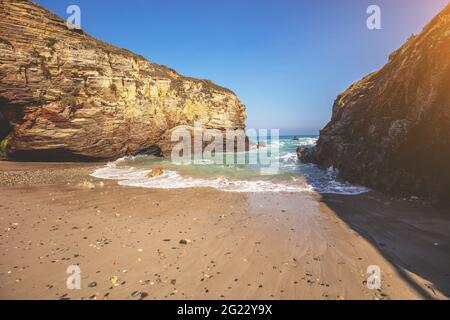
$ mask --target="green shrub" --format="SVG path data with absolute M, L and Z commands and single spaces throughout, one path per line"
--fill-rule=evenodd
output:
M 9 135 L 0 142 L 0 156 L 2 157 L 6 157 L 7 155 L 7 150 L 8 146 L 11 141 L 13 137 L 13 133 L 11 132 Z

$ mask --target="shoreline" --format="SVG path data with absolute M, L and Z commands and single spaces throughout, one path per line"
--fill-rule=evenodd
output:
M 12 163 L 0 161 L 0 168 L 0 235 L 0 299 L 160 299 L 329 299 L 447 299 L 450 294 L 450 218 L 444 212 L 422 203 L 391 199 L 373 192 L 367 194 L 351 196 L 291 193 L 233 193 L 204 188 L 162 190 L 119 186 L 116 181 L 98 180 L 88 175 L 103 164 Z M 366 268 L 377 264 L 382 270 L 382 289 L 370 291 L 366 286 Z M 75 264 L 81 267 L 82 290 L 66 289 L 67 267 Z M 4 184 L 5 177 L 14 181 Z M 94 186 L 86 186 L 85 181 L 90 181 Z

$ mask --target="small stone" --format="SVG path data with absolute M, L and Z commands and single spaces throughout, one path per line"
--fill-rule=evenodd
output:
M 88 287 L 93 288 L 97 286 L 97 282 L 92 282 L 88 284 Z
M 135 291 L 131 293 L 132 298 L 133 297 L 137 297 L 141 295 L 141 292 L 137 291 Z
M 148 298 L 148 293 L 144 292 L 141 292 L 140 296 L 140 300 L 145 299 L 147 296 Z

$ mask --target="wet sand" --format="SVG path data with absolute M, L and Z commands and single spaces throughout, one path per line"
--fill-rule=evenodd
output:
M 306 193 L 265 193 L 257 194 L 220 192 L 212 189 L 163 190 L 123 187 L 112 181 L 101 181 L 88 176 L 99 164 L 35 164 L 0 162 L 0 299 L 302 299 L 447 299 L 450 294 L 450 214 L 417 201 L 393 200 L 375 193 L 356 196 L 321 195 Z M 378 265 L 382 273 L 382 288 L 374 291 L 367 288 L 367 266 Z M 66 269 L 71 265 L 78 265 L 81 270 L 81 290 L 68 290 Z

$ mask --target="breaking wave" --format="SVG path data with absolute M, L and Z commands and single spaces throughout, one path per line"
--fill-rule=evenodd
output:
M 285 138 L 278 141 L 280 151 L 279 156 L 279 171 L 276 175 L 266 176 L 261 174 L 258 166 L 242 165 L 229 166 L 225 165 L 217 165 L 208 160 L 202 161 L 201 163 L 188 165 L 173 163 L 167 160 L 144 156 L 122 158 L 94 171 L 91 176 L 102 179 L 117 180 L 120 185 L 136 187 L 165 189 L 201 188 L 206 187 L 228 192 L 247 192 L 251 193 L 264 192 L 315 192 L 327 194 L 339 194 L 354 195 L 369 192 L 368 188 L 350 184 L 337 178 L 337 172 L 331 169 L 325 170 L 311 164 L 303 164 L 298 162 L 295 150 L 297 146 L 310 146 L 316 144 L 317 138 L 313 137 L 304 137 L 297 141 Z M 155 166 L 161 166 L 165 169 L 162 175 L 151 178 L 147 176 Z

